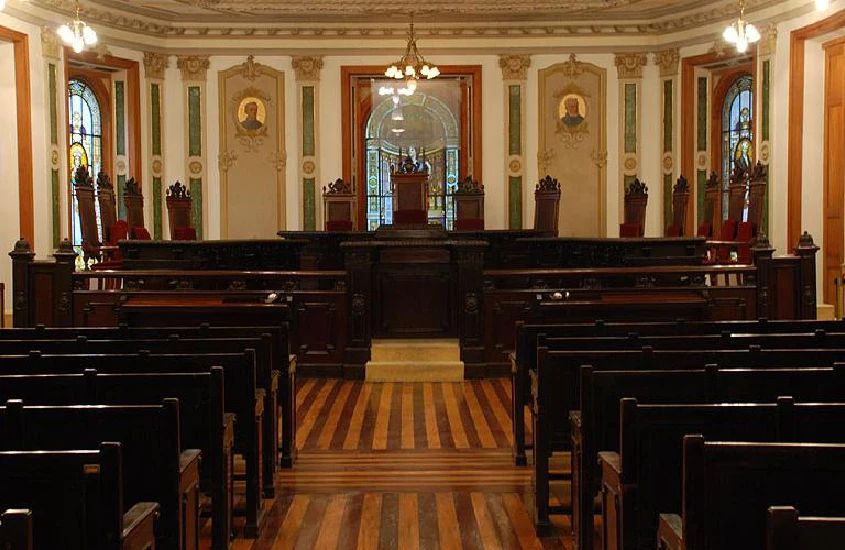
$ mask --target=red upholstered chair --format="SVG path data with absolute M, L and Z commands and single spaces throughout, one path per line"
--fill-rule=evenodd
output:
M 185 241 L 193 241 L 197 240 L 197 235 L 195 227 L 177 227 L 172 230 L 172 240 Z
M 547 175 L 536 185 L 534 195 L 535 199 L 534 230 L 547 231 L 558 237 L 559 209 L 561 194 L 561 187 L 557 179 Z
M 736 248 L 737 254 L 737 263 L 742 264 L 752 264 L 751 251 L 751 244 L 753 240 L 753 227 L 751 222 L 739 222 L 737 225 L 737 233 L 735 239 L 738 243 Z
M 133 227 L 131 230 L 132 238 L 136 240 L 152 240 L 151 236 L 148 230 L 143 227 Z
M 168 187 L 166 193 L 166 204 L 168 212 L 168 219 L 171 237 L 171 240 L 196 240 L 197 234 L 193 224 L 193 213 L 192 200 L 189 189 L 178 181 Z
M 459 185 L 453 194 L 453 200 L 455 213 L 454 230 L 465 231 L 470 230 L 479 231 L 484 229 L 484 193 L 483 186 L 471 176 L 467 176 Z
M 393 213 L 393 225 L 402 224 L 400 225 L 411 224 L 416 225 L 423 224 L 427 224 L 428 221 L 426 212 L 421 210 L 395 210 Z
M 638 238 L 642 236 L 642 230 L 640 225 L 635 223 L 621 223 L 620 226 L 620 238 Z
M 126 208 L 128 226 L 133 239 L 138 239 L 134 235 L 134 229 L 139 227 L 144 229 L 144 216 L 143 211 L 144 201 L 140 184 L 136 182 L 134 178 L 130 178 L 124 185 L 124 204 Z
M 330 232 L 347 231 L 353 231 L 353 224 L 351 220 L 327 220 L 325 224 L 325 230 Z
M 620 238 L 638 238 L 643 237 L 648 196 L 648 189 L 646 185 L 637 178 L 625 189 L 624 206 L 624 221 L 620 225 Z
M 101 247 L 103 255 L 103 260 L 92 267 L 93 270 L 121 269 L 122 265 L 122 255 L 118 246 L 119 240 L 124 240 L 128 238 L 128 225 L 126 221 L 122 220 L 117 220 L 111 227 L 109 234 L 109 242 Z
M 356 196 L 351 185 L 340 178 L 323 187 L 324 214 L 325 226 L 325 231 L 354 231 L 357 214 L 356 209 Z
M 672 203 L 672 224 L 666 229 L 666 237 L 682 237 L 684 234 L 684 227 L 690 196 L 688 180 L 681 174 L 673 188 Z
M 457 231 L 484 231 L 484 220 L 477 218 L 471 218 L 469 219 L 456 219 L 454 222 L 454 229 Z

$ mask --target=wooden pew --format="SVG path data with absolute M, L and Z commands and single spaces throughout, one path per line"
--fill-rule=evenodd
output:
M 81 335 L 90 340 L 114 339 L 133 339 L 174 338 L 183 339 L 236 338 L 269 338 L 272 342 L 272 369 L 279 372 L 275 400 L 281 411 L 282 432 L 278 442 L 279 466 L 283 468 L 290 468 L 295 459 L 296 451 L 293 441 L 295 437 L 296 424 L 295 405 L 295 387 L 296 363 L 295 356 L 290 354 L 290 348 L 288 330 L 286 326 L 212 326 L 207 323 L 201 323 L 197 326 L 171 327 L 131 327 L 127 325 L 116 327 L 46 327 L 41 325 L 31 328 L 16 328 L 0 330 L 0 340 L 31 339 L 75 339 Z M 278 432 L 277 416 L 269 413 L 265 418 L 265 422 L 269 421 L 265 431 L 272 429 L 274 434 Z M 267 407 L 268 413 L 274 409 Z
M 749 403 L 771 402 L 781 395 L 792 395 L 796 400 L 828 402 L 841 400 L 845 392 L 845 365 L 838 365 L 832 368 L 814 368 L 718 369 L 711 366 L 700 370 L 648 371 L 597 371 L 590 366 L 581 366 L 581 409 L 570 413 L 572 436 L 572 472 L 573 527 L 579 548 L 591 548 L 594 521 L 592 504 L 601 487 L 598 465 L 598 451 L 618 451 L 619 433 L 619 403 L 623 397 L 634 397 L 645 403 Z M 542 460 L 539 446 L 536 451 L 538 464 Z
M 210 372 L 197 373 L 119 374 L 99 374 L 92 369 L 80 374 L 0 375 L 0 403 L 15 398 L 34 405 L 107 405 L 156 404 L 169 397 L 178 398 L 180 406 L 180 432 L 183 448 L 199 448 L 203 456 L 200 467 L 200 489 L 211 495 L 212 534 L 211 538 L 212 550 L 223 550 L 228 548 L 232 526 L 232 495 L 231 491 L 233 416 L 224 414 L 223 367 L 213 367 Z
M 64 450 L 97 447 L 101 441 L 115 441 L 121 444 L 124 506 L 129 509 L 134 502 L 157 502 L 160 506 L 160 516 L 157 523 L 156 539 L 159 549 L 185 550 L 198 548 L 199 542 L 199 473 L 200 453 L 198 449 L 182 449 L 179 433 L 179 403 L 177 399 L 164 399 L 161 405 L 108 406 L 25 406 L 21 400 L 9 400 L 0 410 L 0 451 Z
M 550 339 L 560 337 L 626 337 L 635 335 L 639 337 L 685 335 L 805 333 L 812 334 L 819 330 L 831 333 L 845 333 L 845 320 L 826 321 L 806 320 L 775 320 L 761 319 L 756 321 L 709 321 L 691 322 L 682 320 L 646 322 L 611 322 L 546 324 L 517 322 L 514 352 L 511 356 L 512 392 L 512 414 L 514 438 L 514 456 L 516 465 L 526 465 L 524 408 L 531 399 L 530 390 L 530 372 L 536 368 L 538 337 L 543 335 Z
M 32 511 L 28 509 L 18 509 L 12 508 L 6 510 L 0 514 L 0 546 L 6 550 L 33 550 L 32 515 Z
M 661 514 L 658 532 L 658 548 L 669 550 L 689 550 L 765 548 L 767 508 L 788 502 L 813 516 L 845 516 L 845 502 L 842 498 L 841 487 L 845 486 L 845 445 L 829 444 L 785 443 L 709 442 L 699 435 L 686 435 L 683 444 L 683 515 Z
M 838 550 L 845 546 L 845 517 L 813 517 L 799 516 L 798 510 L 791 506 L 771 506 L 768 510 L 767 543 L 767 550 Z
M 167 354 L 170 361 L 164 371 L 178 372 L 180 360 L 175 354 L 182 354 L 181 363 L 193 363 L 205 357 L 205 368 L 218 364 L 226 369 L 226 410 L 237 415 L 241 420 L 236 426 L 236 451 L 244 455 L 247 468 L 249 502 L 256 508 L 260 506 L 257 488 L 263 487 L 265 496 L 272 497 L 278 435 L 275 398 L 278 390 L 278 371 L 272 370 L 272 344 L 269 340 L 228 338 L 182 340 L 177 338 L 149 340 L 89 340 L 82 335 L 75 340 L 0 340 L 0 353 L 6 355 L 35 354 L 39 352 L 53 354 L 104 354 L 113 355 L 131 353 Z M 116 358 L 109 372 L 120 372 L 121 358 Z M 157 365 L 147 363 L 155 371 L 161 370 Z M 228 358 L 225 365 L 220 361 L 224 357 Z M 98 368 L 91 363 L 90 368 Z M 252 433 L 257 429 L 258 435 Z
M 28 508 L 39 521 L 33 523 L 33 542 L 35 548 L 60 548 L 64 550 L 145 550 L 155 547 L 154 522 L 158 507 L 158 503 L 144 502 L 137 503 L 124 514 L 121 494 L 123 481 L 121 470 L 121 451 L 119 443 L 101 443 L 98 450 L 53 451 L 12 451 L 0 452 L 0 508 Z
M 602 475 L 603 545 L 604 550 L 652 549 L 654 544 L 659 512 L 681 512 L 682 444 L 683 436 L 689 433 L 701 434 L 710 439 L 733 441 L 843 443 L 845 435 L 837 428 L 845 423 L 845 403 L 795 403 L 791 397 L 782 397 L 776 403 L 758 404 L 640 404 L 633 398 L 623 398 L 620 403 L 619 452 L 599 451 Z

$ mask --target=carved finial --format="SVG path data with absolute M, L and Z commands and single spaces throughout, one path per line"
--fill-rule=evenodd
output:
M 797 245 L 796 250 L 818 250 L 818 247 L 814 243 L 812 236 L 806 231 L 804 231 L 801 236 Z
M 131 177 L 130 179 L 126 181 L 124 185 L 125 195 L 130 195 L 141 196 L 142 195 L 140 184 L 136 182 L 135 178 Z
M 718 176 L 715 172 L 711 172 L 710 176 L 708 178 L 705 182 L 705 188 L 707 189 L 718 188 L 719 182 Z
M 478 181 L 473 179 L 472 176 L 468 176 L 460 182 L 457 189 L 454 193 L 461 194 L 484 194 L 484 187 Z
M 549 175 L 546 175 L 545 178 L 541 179 L 537 185 L 536 184 L 535 192 L 560 192 L 560 185 L 557 179 L 553 178 Z
M 330 182 L 328 185 L 323 187 L 323 195 L 348 194 L 352 194 L 353 192 L 352 188 L 350 183 L 346 182 L 341 178 L 337 178 L 334 182 Z
M 753 247 L 755 249 L 771 249 L 771 245 L 768 237 L 764 230 L 761 228 L 757 235 L 755 243 Z
M 76 255 L 76 253 L 71 242 L 65 237 L 60 243 L 56 251 L 58 253 L 72 254 Z
M 638 178 L 634 178 L 636 179 L 625 189 L 625 196 L 648 196 L 648 189 L 645 183 L 641 182 Z
M 673 193 L 689 193 L 689 185 L 688 180 L 684 175 L 680 175 L 677 180 L 673 188 Z
M 93 188 L 94 184 L 93 178 L 89 174 L 87 166 L 80 165 L 75 169 L 73 178 L 74 182 L 74 187 L 89 187 Z
M 768 183 L 768 166 L 762 164 L 759 160 L 752 169 L 751 173 L 749 176 L 749 180 L 754 183 Z
M 98 190 L 104 188 L 113 189 L 113 186 L 108 175 L 104 172 L 100 172 L 97 176 L 97 182 L 96 182 Z
M 168 187 L 166 191 L 166 197 L 177 200 L 190 200 L 190 192 L 185 185 L 181 183 L 177 180 L 174 184 Z
M 20 237 L 20 239 L 15 242 L 14 248 L 14 252 L 31 252 L 31 245 L 24 237 Z

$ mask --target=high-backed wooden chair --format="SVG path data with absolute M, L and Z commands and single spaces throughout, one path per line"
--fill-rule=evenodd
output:
M 484 230 L 484 187 L 475 179 L 468 175 L 459 185 L 453 194 L 453 198 L 455 214 L 454 230 Z
M 415 161 L 408 156 L 396 166 L 391 166 L 391 180 L 393 196 L 393 225 L 423 225 L 428 223 L 427 204 L 427 193 L 428 173 L 426 165 L 420 161 Z
M 535 201 L 534 230 L 553 232 L 556 237 L 558 232 L 559 208 L 561 193 L 561 188 L 557 179 L 548 175 L 539 181 L 535 188 Z
M 171 236 L 171 240 L 196 240 L 196 230 L 193 224 L 192 200 L 189 191 L 185 186 L 178 181 L 167 188 L 166 195 L 166 205 L 168 212 L 168 219 Z
M 97 193 L 97 198 L 100 214 L 100 221 L 102 229 L 102 242 L 107 243 L 111 242 L 111 234 L 112 228 L 117 220 L 116 204 L 113 186 L 108 175 L 102 172 L 97 175 L 96 185 Z
M 752 233 L 755 238 L 762 228 L 766 190 L 768 182 L 768 167 L 762 164 L 758 161 L 748 178 L 748 202 L 747 221 L 751 226 Z
M 672 223 L 667 229 L 666 233 L 667 237 L 680 237 L 684 236 L 685 222 L 690 197 L 689 184 L 687 178 L 681 175 L 673 188 L 672 197 Z
M 620 238 L 643 238 L 648 197 L 648 189 L 646 185 L 637 178 L 625 189 L 624 202 L 624 220 L 620 227 Z
M 75 171 L 73 181 L 73 186 L 77 201 L 78 212 L 82 241 L 81 245 L 85 264 L 87 268 L 90 260 L 100 260 L 100 242 L 95 203 L 95 189 L 94 182 L 85 166 L 78 166 Z
M 697 230 L 696 236 L 700 237 L 709 238 L 713 238 L 713 228 L 718 227 L 717 218 L 720 220 L 721 216 L 717 211 L 716 205 L 718 204 L 721 191 L 718 176 L 713 171 L 705 183 L 703 206 L 703 211 L 700 217 L 702 221 Z
M 356 210 L 357 199 L 350 183 L 346 182 L 341 178 L 323 187 L 324 217 L 325 231 L 356 231 L 357 208 Z
M 127 224 L 129 228 L 129 237 L 133 239 L 146 240 L 152 239 L 149 233 L 144 227 L 144 215 L 143 211 L 144 201 L 140 184 L 136 182 L 134 178 L 130 178 L 125 184 L 124 189 L 124 202 L 127 212 Z

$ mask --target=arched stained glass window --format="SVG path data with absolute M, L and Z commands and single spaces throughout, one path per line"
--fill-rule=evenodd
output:
M 726 93 L 722 106 L 722 183 L 723 187 L 722 218 L 726 219 L 728 215 L 728 187 L 730 180 L 730 176 L 735 166 L 740 165 L 748 169 L 752 168 L 754 151 L 753 140 L 753 101 L 752 78 L 747 74 L 736 79 Z M 743 222 L 747 215 L 747 203 L 743 213 Z
M 71 79 L 68 84 L 69 150 L 69 163 L 71 176 L 71 198 L 72 242 L 76 251 L 81 253 L 82 236 L 76 195 L 73 191 L 73 176 L 78 166 L 87 166 L 90 174 L 95 178 L 102 170 L 102 140 L 101 111 L 100 104 L 92 89 L 83 81 L 78 79 Z M 82 254 L 78 254 L 77 259 L 78 264 L 84 267 L 82 263 Z M 95 201 L 97 212 L 98 226 L 100 223 L 99 208 Z

